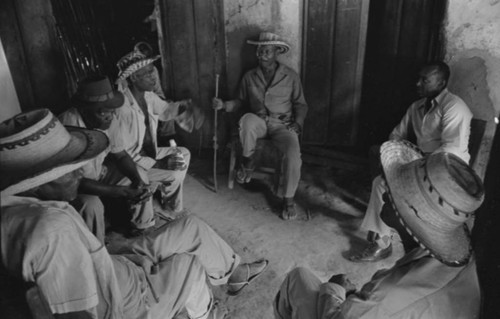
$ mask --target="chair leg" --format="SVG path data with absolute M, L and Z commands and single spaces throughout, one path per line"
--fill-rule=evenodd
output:
M 230 147 L 230 161 L 229 165 L 228 182 L 228 187 L 229 189 L 233 189 L 234 185 L 235 174 L 236 154 L 236 144 L 235 146 L 233 142 Z

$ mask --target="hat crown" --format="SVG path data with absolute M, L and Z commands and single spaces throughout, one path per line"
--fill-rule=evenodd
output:
M 79 100 L 79 101 L 92 103 L 95 102 L 104 102 L 110 100 L 114 97 L 114 90 L 112 85 L 108 77 L 103 76 L 101 77 L 91 78 L 87 79 L 80 83 L 75 98 Z
M 0 171 L 4 174 L 13 175 L 20 172 L 31 169 L 39 163 L 46 161 L 58 153 L 67 146 L 71 139 L 71 135 L 51 112 L 47 109 L 42 109 L 20 114 L 0 124 Z
M 282 40 L 277 34 L 269 32 L 261 32 L 259 36 L 259 41 L 263 42 L 268 41 L 282 41 Z
M 139 51 L 133 50 L 135 51 L 130 52 L 124 56 L 117 62 L 117 66 L 120 71 L 122 72 L 134 64 L 144 60 L 148 58 L 145 55 Z

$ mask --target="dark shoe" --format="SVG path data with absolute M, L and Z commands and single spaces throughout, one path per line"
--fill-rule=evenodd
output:
M 387 248 L 382 248 L 373 242 L 359 254 L 356 254 L 349 257 L 349 260 L 353 262 L 374 262 L 379 261 L 388 257 L 392 254 L 392 242 Z
M 248 183 L 251 181 L 251 177 L 253 170 L 252 168 L 247 168 L 243 165 L 241 165 L 239 169 L 236 172 L 236 180 L 239 184 L 243 184 Z

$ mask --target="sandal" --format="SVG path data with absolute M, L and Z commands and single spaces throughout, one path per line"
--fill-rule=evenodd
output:
M 283 207 L 283 209 L 280 216 L 283 220 L 293 220 L 297 219 L 298 216 L 297 211 L 295 207 L 295 204 L 284 204 Z
M 233 296 L 237 295 L 253 280 L 259 277 L 264 271 L 267 267 L 269 263 L 269 261 L 265 259 L 261 259 L 252 263 L 253 264 L 265 263 L 263 267 L 255 273 L 252 275 L 250 275 L 250 264 L 243 264 L 245 265 L 247 270 L 246 281 L 238 282 L 228 282 L 228 286 L 231 288 L 232 287 L 235 289 L 229 289 L 227 290 L 227 294 Z
M 227 307 L 223 305 L 217 300 L 214 302 L 209 315 L 207 319 L 222 319 L 226 318 L 229 313 L 229 311 Z
M 247 168 L 242 164 L 241 164 L 239 169 L 236 172 L 236 181 L 240 184 L 249 183 L 251 180 L 251 176 L 254 169 L 252 168 Z

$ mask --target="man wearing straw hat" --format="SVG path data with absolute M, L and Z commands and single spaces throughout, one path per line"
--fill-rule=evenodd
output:
M 334 275 L 327 283 L 323 283 L 310 271 L 304 268 L 297 268 L 288 274 L 275 300 L 275 319 L 293 318 L 298 319 L 332 318 L 355 319 L 395 319 L 422 318 L 435 319 L 478 318 L 481 298 L 474 257 L 472 253 L 470 235 L 466 222 L 481 204 L 484 198 L 484 191 L 479 177 L 461 158 L 451 153 L 435 153 L 426 157 L 413 145 L 405 141 L 390 141 L 383 144 L 381 150 L 381 160 L 395 214 L 394 216 L 383 216 L 385 222 L 410 236 L 402 237 L 404 246 L 417 246 L 397 262 L 393 268 L 378 271 L 358 292 L 345 274 Z
M 410 106 L 399 124 L 394 128 L 389 137 L 390 140 L 408 140 L 412 137 L 416 138 L 416 143 L 421 150 L 427 154 L 439 152 L 450 152 L 458 156 L 468 164 L 469 159 L 468 146 L 472 113 L 462 99 L 447 90 L 447 85 L 450 74 L 450 70 L 447 64 L 439 61 L 429 63 L 420 70 L 416 86 L 418 95 L 422 97 Z M 390 256 L 392 252 L 391 240 L 393 231 L 381 220 L 380 215 L 384 204 L 383 195 L 386 191 L 382 176 L 378 176 L 373 180 L 371 193 L 365 216 L 360 228 L 368 231 L 369 244 L 364 250 L 349 257 L 352 262 L 374 262 Z
M 117 123 L 116 129 L 110 130 L 110 134 L 121 135 L 124 142 L 125 149 L 137 164 L 139 170 L 147 171 L 149 182 L 169 182 L 160 188 L 163 195 L 163 207 L 171 210 L 174 215 L 179 213 L 183 210 L 182 189 L 184 180 L 190 160 L 190 151 L 183 147 L 157 147 L 157 131 L 159 121 L 175 120 L 184 130 L 191 131 L 194 127 L 198 128 L 201 124 L 193 120 L 194 114 L 190 99 L 177 102 L 166 102 L 152 92 L 155 83 L 153 62 L 160 57 L 147 57 L 140 52 L 134 50 L 120 59 L 117 64 L 120 71 L 117 82 L 122 89 L 125 99 L 124 106 L 116 111 Z
M 137 234 L 154 225 L 154 215 L 151 194 L 147 186 L 148 176 L 143 170 L 139 171 L 131 157 L 124 149 L 122 136 L 115 134 L 107 137 L 113 140 L 113 148 L 108 148 L 83 168 L 83 178 L 80 184 L 78 199 L 82 206 L 79 210 L 89 228 L 100 241 L 104 242 L 105 229 L 104 214 L 104 207 L 99 197 L 114 198 L 127 201 L 131 204 L 129 208 L 132 212 L 130 234 Z M 105 132 L 112 126 L 117 125 L 114 112 L 124 104 L 124 97 L 121 92 L 114 90 L 108 78 L 104 76 L 95 76 L 84 79 L 79 85 L 78 89 L 72 100 L 74 106 L 61 114 L 59 118 L 64 125 L 101 130 Z M 103 165 L 104 159 L 108 159 L 108 165 Z
M 228 284 L 228 294 L 237 294 L 266 269 L 268 260 L 242 264 L 238 255 L 204 222 L 193 216 L 185 216 L 159 228 L 147 236 L 137 237 L 116 251 L 117 255 L 110 255 L 104 245 L 91 234 L 81 217 L 68 202 L 76 197 L 82 174 L 81 169 L 107 148 L 108 140 L 104 132 L 72 127 L 65 128 L 48 109 L 40 109 L 18 115 L 0 124 L 0 194 L 1 198 L 0 223 L 0 259 L 2 271 L 28 282 L 34 282 L 47 301 L 50 311 L 58 318 L 173 318 L 184 310 L 192 318 L 223 318 L 224 312 L 218 312 L 207 280 L 213 285 Z
M 278 55 L 289 52 L 290 46 L 277 35 L 269 32 L 262 32 L 257 41 L 250 40 L 246 42 L 257 46 L 256 53 L 259 65 L 245 74 L 241 82 L 237 98 L 229 101 L 223 101 L 217 98 L 213 98 L 213 108 L 218 109 L 223 109 L 228 112 L 238 111 L 245 103 L 249 108 L 249 112 L 243 115 L 239 122 L 241 144 L 243 149 L 242 154 L 242 164 L 236 174 L 236 180 L 240 183 L 248 183 L 255 165 L 252 158 L 258 138 L 269 136 L 285 156 L 284 173 L 284 196 L 281 217 L 286 220 L 295 219 L 297 214 L 293 200 L 300 180 L 301 158 L 299 140 L 298 136 L 301 132 L 308 109 L 304 96 L 299 76 L 290 68 L 277 61 Z

